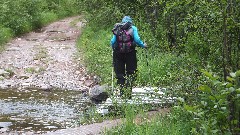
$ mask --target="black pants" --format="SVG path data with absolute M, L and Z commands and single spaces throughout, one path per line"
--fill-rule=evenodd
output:
M 125 91 L 127 88 L 129 94 L 132 91 L 130 91 L 131 89 L 136 76 L 137 66 L 136 50 L 134 50 L 128 53 L 122 53 L 115 51 L 113 53 L 113 59 L 114 69 L 116 76 L 117 80 L 117 84 L 120 85 L 120 95 L 123 95 L 124 93 L 128 93 Z M 124 90 L 122 89 L 126 89 Z

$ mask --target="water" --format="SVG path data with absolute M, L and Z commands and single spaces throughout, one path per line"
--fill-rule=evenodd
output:
M 12 132 L 19 133 L 24 133 L 28 132 L 36 134 L 45 133 L 49 131 L 53 131 L 59 129 L 67 128 L 72 127 L 79 126 L 79 123 L 76 122 L 82 114 L 90 104 L 89 98 L 85 96 L 81 91 L 70 91 L 58 90 L 46 91 L 35 89 L 29 90 L 0 90 L 0 129 L 0 134 L 2 129 L 6 130 L 4 132 L 14 133 Z M 5 126 L 7 122 L 7 126 L 3 127 Z

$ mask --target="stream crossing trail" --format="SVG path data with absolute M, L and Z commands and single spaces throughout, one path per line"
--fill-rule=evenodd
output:
M 95 85 L 95 81 L 96 77 L 88 75 L 85 68 L 82 64 L 82 59 L 76 45 L 77 40 L 81 33 L 81 30 L 86 23 L 80 16 L 76 16 L 63 19 L 50 24 L 40 29 L 40 30 L 28 33 L 13 39 L 6 44 L 4 51 L 0 53 L 0 90 L 6 90 L 13 89 L 22 90 L 36 88 L 41 90 L 54 92 L 55 89 L 81 91 L 88 92 L 89 88 Z M 106 121 L 102 123 L 97 123 L 90 125 L 82 126 L 74 128 L 62 129 L 55 132 L 49 132 L 45 134 L 72 135 L 92 135 L 99 134 L 103 129 L 118 125 L 117 124 L 121 121 L 118 120 Z M 6 135 L 7 133 L 0 130 L 0 134 Z M 22 133 L 25 134 L 34 134 L 31 132 L 29 133 Z M 14 135 L 18 133 L 11 133 Z

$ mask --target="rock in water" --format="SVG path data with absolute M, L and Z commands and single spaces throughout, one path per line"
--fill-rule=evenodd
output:
M 97 85 L 95 86 L 89 90 L 89 95 L 91 100 L 96 103 L 101 103 L 102 101 L 106 101 L 107 97 L 108 99 L 108 94 L 107 89 L 108 91 L 108 86 L 106 85 L 101 85 L 103 86 Z

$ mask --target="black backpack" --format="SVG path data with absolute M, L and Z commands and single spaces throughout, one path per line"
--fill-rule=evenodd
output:
M 133 25 L 129 22 L 126 23 L 122 23 L 114 25 L 116 26 L 112 29 L 113 34 L 116 35 L 117 41 L 114 45 L 113 48 L 114 50 L 119 52 L 122 53 L 127 53 L 133 51 L 135 48 L 135 44 L 133 42 L 133 30 L 131 26 Z

